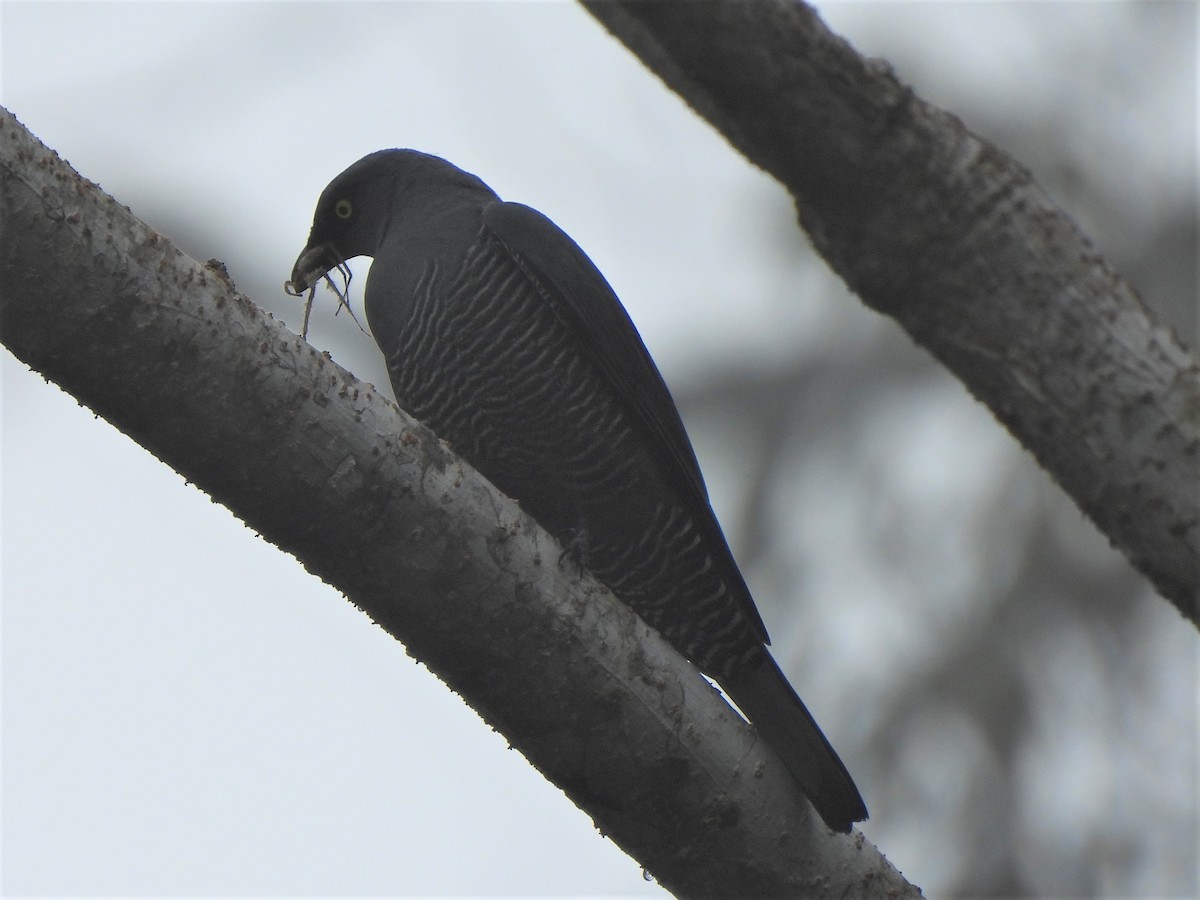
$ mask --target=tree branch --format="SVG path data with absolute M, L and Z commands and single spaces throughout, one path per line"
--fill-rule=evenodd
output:
M 1171 331 L 1154 320 L 1137 295 L 1017 162 L 966 129 L 955 116 L 921 101 L 880 62 L 864 59 L 824 26 L 812 8 L 790 0 L 653 3 L 584 0 L 584 6 L 746 156 L 789 188 L 813 246 L 869 307 L 894 318 L 968 387 L 1036 458 L 1113 543 L 1192 622 L 1200 622 L 1200 368 Z
M 200 266 L 44 147 L 6 111 L 0 110 L 0 338 L 15 355 L 86 404 L 350 598 L 457 692 L 667 888 L 682 896 L 914 896 L 918 894 L 861 835 L 835 836 L 823 827 L 778 761 L 692 667 L 594 580 L 578 572 L 541 528 L 407 415 L 274 320 L 233 288 L 218 263 Z

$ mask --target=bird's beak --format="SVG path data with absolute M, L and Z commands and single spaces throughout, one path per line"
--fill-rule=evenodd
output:
M 289 293 L 298 296 L 313 287 L 326 273 L 342 264 L 344 259 L 332 244 L 328 243 L 306 247 L 297 260 L 293 268 L 291 279 L 285 286 Z

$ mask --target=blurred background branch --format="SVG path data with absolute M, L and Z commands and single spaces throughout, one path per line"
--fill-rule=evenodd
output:
M 966 129 L 958 118 L 920 100 L 882 62 L 866 60 L 825 27 L 813 9 L 791 0 L 662 4 L 600 0 L 583 5 L 752 161 L 783 182 L 797 202 L 801 222 L 817 250 L 870 307 L 892 316 L 990 408 L 1133 563 L 1195 624 L 1200 618 L 1200 366 L 1171 332 L 1150 315 L 1138 296 L 1017 161 Z

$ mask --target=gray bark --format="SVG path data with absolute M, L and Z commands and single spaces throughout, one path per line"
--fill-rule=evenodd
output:
M 6 111 L 0 110 L 0 339 L 14 355 L 79 399 L 347 596 L 458 693 L 663 885 L 680 896 L 876 897 L 918 894 L 861 835 L 837 836 L 824 828 L 776 758 L 687 662 L 591 578 L 579 572 L 541 528 L 413 419 L 268 316 L 231 284 L 218 263 L 193 262 L 37 141 Z

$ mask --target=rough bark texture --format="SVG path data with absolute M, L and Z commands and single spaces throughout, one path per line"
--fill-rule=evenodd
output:
M 414 420 L 279 324 L 234 289 L 217 263 L 204 266 L 185 256 L 33 138 L 11 115 L 0 109 L 0 338 L 15 355 L 82 401 L 346 595 L 443 679 L 666 887 L 682 896 L 914 896 L 917 892 L 859 835 L 844 837 L 826 831 L 778 762 L 697 672 L 605 590 L 570 564 L 542 530 Z
M 812 9 L 790 0 L 720 0 L 684 3 L 584 2 L 585 7 L 745 155 L 784 184 L 796 200 L 801 223 L 818 251 L 867 305 L 892 317 L 960 379 L 1038 460 L 1125 556 L 1193 623 L 1200 619 L 1200 367 L 1171 331 L 1154 320 L 1137 295 L 1017 162 L 966 129 L 955 116 L 921 101 L 880 62 L 865 59 L 825 27 Z

